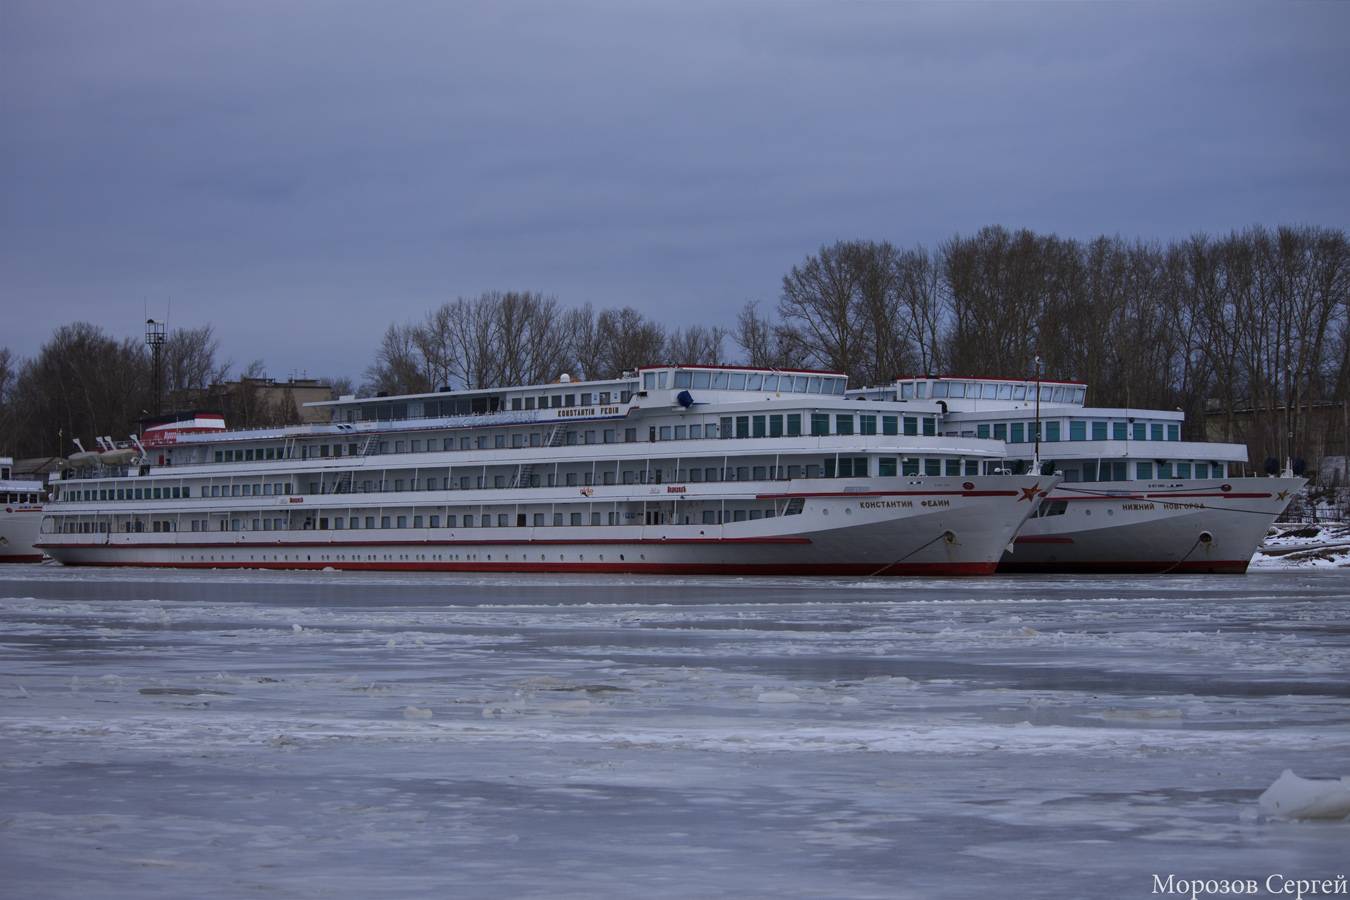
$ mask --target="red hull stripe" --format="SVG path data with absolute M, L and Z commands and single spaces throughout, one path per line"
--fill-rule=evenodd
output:
M 7 563 L 25 563 L 40 562 L 43 558 L 43 554 L 30 554 L 28 555 L 20 555 L 0 557 L 0 564 Z
M 573 573 L 596 574 L 804 576 L 868 576 L 877 573 L 877 564 L 772 564 L 628 563 L 580 563 L 392 562 L 255 562 L 246 563 L 200 562 L 154 563 L 109 561 L 105 562 L 67 562 L 69 566 L 108 566 L 189 569 L 248 569 L 376 571 L 391 571 L 529 573 Z M 884 575 L 972 576 L 993 574 L 996 562 L 903 564 L 886 568 Z
M 829 498 L 878 497 L 928 497 L 949 496 L 976 497 L 1013 497 L 1018 495 L 1018 491 L 987 490 L 983 491 L 965 491 L 961 490 L 941 491 L 895 491 L 792 493 L 756 494 L 756 499 L 783 499 L 802 498 L 806 499 Z M 694 499 L 698 499 L 697 495 L 679 495 Z
M 998 566 L 999 573 L 1062 574 L 1156 574 L 1165 573 L 1178 574 L 1191 573 L 1244 574 L 1248 567 L 1248 560 L 1199 561 L 1184 561 L 1179 564 L 1174 561 L 1100 561 L 1012 562 L 1004 560 Z
M 208 549 L 246 551 L 285 551 L 320 548 L 375 547 L 405 547 L 413 550 L 429 547 L 496 546 L 608 546 L 682 544 L 742 544 L 763 545 L 812 544 L 811 538 L 797 536 L 754 538 L 708 538 L 557 540 L 492 539 L 473 540 L 384 541 L 218 542 L 138 542 L 133 544 L 63 543 L 40 542 L 33 545 L 40 548 L 106 548 L 119 551 L 144 549 L 199 550 Z
M 1099 495 L 1095 494 L 1063 493 L 1053 490 L 1048 498 L 1052 500 L 1059 499 L 1081 501 L 1115 501 L 1164 500 L 1191 498 L 1218 500 L 1249 499 L 1271 499 L 1272 495 L 1268 493 L 1216 493 L 1182 494 L 1167 493 Z

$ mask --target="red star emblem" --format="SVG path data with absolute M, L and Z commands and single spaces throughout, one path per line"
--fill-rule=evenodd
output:
M 1022 488 L 1021 490 L 1023 495 L 1018 502 L 1023 500 L 1034 501 L 1039 491 L 1039 482 L 1030 488 Z
M 1277 496 L 1278 501 L 1282 501 L 1289 495 L 1289 491 L 1285 490 L 1280 492 Z

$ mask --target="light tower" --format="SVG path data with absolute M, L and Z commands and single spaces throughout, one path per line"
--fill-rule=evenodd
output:
M 151 351 L 152 357 L 152 377 L 153 407 L 154 415 L 159 416 L 162 412 L 162 352 L 166 337 L 166 324 L 149 318 L 146 323 L 145 340 Z

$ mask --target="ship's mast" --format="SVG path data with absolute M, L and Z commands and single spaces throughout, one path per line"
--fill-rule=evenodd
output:
M 1042 360 L 1039 351 L 1036 351 L 1035 359 L 1036 373 L 1035 439 L 1034 447 L 1033 468 L 1032 474 L 1040 474 L 1040 466 L 1039 447 L 1041 432 L 1040 405 Z

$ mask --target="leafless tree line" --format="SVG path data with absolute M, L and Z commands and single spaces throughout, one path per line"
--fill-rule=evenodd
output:
M 1221 237 L 1198 235 L 1166 244 L 1107 235 L 1084 242 L 994 226 L 928 247 L 901 249 L 886 242 L 850 241 L 823 247 L 784 275 L 776 307 L 746 302 L 731 329 L 701 324 L 672 330 L 630 307 L 597 311 L 589 304 L 569 308 L 540 293 L 494 291 L 445 303 L 419 321 L 389 325 L 359 388 L 362 393 L 409 393 L 554 381 L 564 371 L 583 378 L 610 378 L 650 363 L 726 364 L 728 337 L 741 349 L 737 362 L 755 366 L 828 369 L 847 373 L 854 385 L 879 384 L 908 373 L 1030 378 L 1040 362 L 1044 377 L 1088 381 L 1093 406 L 1185 409 L 1189 438 L 1213 437 L 1250 443 L 1254 457 L 1340 453 L 1348 442 L 1345 411 L 1350 394 L 1350 246 L 1343 231 L 1315 226 L 1246 229 Z M 151 394 L 149 353 L 137 339 L 118 341 L 86 322 L 58 328 L 36 358 L 18 361 L 0 348 L 0 453 L 22 456 L 57 455 L 61 437 L 124 434 L 149 408 Z M 218 345 L 210 326 L 171 331 L 164 354 L 165 397 L 182 397 L 228 378 L 232 364 L 218 362 Z M 241 397 L 239 425 L 268 424 L 279 414 Z M 239 374 L 261 375 L 260 361 Z M 338 378 L 342 394 L 354 389 L 346 378 Z
M 155 413 L 152 357 L 147 347 L 138 337 L 119 340 L 86 321 L 58 327 L 34 358 L 16 361 L 8 348 L 0 348 L 0 455 L 30 458 L 67 456 L 74 448 L 71 439 L 79 439 L 87 449 L 95 449 L 95 438 L 108 435 L 120 441 L 133 431 L 136 422 Z M 161 351 L 163 412 L 196 407 L 203 396 L 221 397 L 222 385 L 234 378 L 231 425 L 245 427 L 288 423 L 294 416 L 293 404 L 267 403 L 246 387 L 248 379 L 262 376 L 262 362 L 257 360 L 232 377 L 233 363 L 218 360 L 219 343 L 210 325 L 170 330 Z
M 713 365 L 728 363 L 724 348 L 728 331 L 720 327 L 697 325 L 671 331 L 631 307 L 595 311 L 589 303 L 565 310 L 555 297 L 538 293 L 489 291 L 473 299 L 458 298 L 428 313 L 423 321 L 389 325 L 362 384 L 365 392 L 418 393 L 448 388 L 473 389 L 554 381 L 562 374 L 599 379 L 619 377 L 623 372 L 660 360 Z
M 1045 377 L 1089 382 L 1092 404 L 1110 407 L 1181 408 L 1187 412 L 1190 438 L 1204 438 L 1207 411 L 1221 440 L 1247 441 L 1255 454 L 1319 456 L 1342 451 L 1327 410 L 1342 409 L 1350 396 L 1350 246 L 1343 231 L 1318 227 L 1254 227 L 1218 238 L 1200 235 L 1167 244 L 1105 236 L 1084 242 L 1000 228 L 900 251 L 886 242 L 843 242 L 823 248 L 784 277 L 775 319 L 760 313 L 757 304 L 746 304 L 732 335 L 753 365 L 810 365 L 849 373 L 854 384 L 883 383 L 903 374 L 1033 377 L 1039 357 Z

